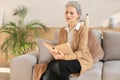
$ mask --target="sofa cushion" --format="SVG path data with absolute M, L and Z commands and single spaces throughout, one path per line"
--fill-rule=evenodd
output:
M 94 65 L 94 67 L 83 74 L 78 77 L 70 77 L 70 80 L 102 80 L 102 77 L 101 79 L 102 74 L 103 62 L 99 61 L 100 62 L 96 62 Z
M 88 47 L 91 54 L 93 58 L 94 63 L 99 61 L 99 60 L 103 59 L 103 57 L 104 53 L 102 48 L 101 45 L 101 39 L 100 41 L 101 37 L 100 34 L 102 34 L 98 31 L 93 30 L 89 30 L 88 35 Z
M 103 75 L 103 80 L 120 80 L 120 61 L 116 61 L 118 60 L 114 61 L 116 60 L 112 61 L 106 61 L 104 62 Z
M 120 32 L 108 31 L 104 31 L 103 34 L 103 44 L 104 54 L 105 52 L 104 60 L 115 60 L 119 59 L 120 61 Z
M 47 40 L 41 39 L 37 39 L 38 45 L 39 54 L 38 63 L 45 63 L 49 61 L 49 60 L 53 58 L 51 54 L 48 50 L 44 45 L 43 42 L 46 42 L 52 44 L 56 44 L 57 42 L 53 40 Z
M 101 30 L 92 30 L 92 31 L 96 37 L 100 44 L 102 44 L 102 39 L 101 41 L 102 37 L 102 33 Z

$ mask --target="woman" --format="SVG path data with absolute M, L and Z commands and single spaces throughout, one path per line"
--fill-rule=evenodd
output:
M 93 64 L 92 58 L 89 52 L 89 50 L 87 46 L 88 40 L 88 31 L 86 27 L 80 26 L 79 19 L 81 14 L 81 10 L 80 5 L 77 1 L 71 1 L 66 4 L 66 9 L 65 13 L 66 21 L 68 24 L 68 26 L 64 28 L 61 29 L 59 39 L 58 44 L 60 44 L 64 43 L 69 42 L 69 45 L 70 44 L 73 51 L 73 54 L 67 55 L 66 55 L 60 51 L 59 50 L 59 54 L 57 54 L 53 51 L 52 53 L 54 58 L 56 59 L 54 60 L 53 60 L 49 62 L 46 70 L 42 76 L 41 76 L 40 80 L 69 80 L 69 75 L 73 74 L 77 74 L 77 76 L 78 76 L 87 70 L 91 68 L 92 68 Z

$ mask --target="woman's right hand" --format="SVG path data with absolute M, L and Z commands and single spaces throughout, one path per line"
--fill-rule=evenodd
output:
M 53 50 L 52 53 L 53 57 L 57 60 L 62 59 L 60 60 L 64 59 L 64 53 L 60 52 L 62 51 L 57 51 Z

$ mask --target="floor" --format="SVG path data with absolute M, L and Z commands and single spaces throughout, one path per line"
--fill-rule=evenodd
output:
M 10 70 L 8 65 L 6 65 L 0 64 L 0 80 L 10 80 Z

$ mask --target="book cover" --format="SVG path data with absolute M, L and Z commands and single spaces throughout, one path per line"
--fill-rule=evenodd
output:
M 55 51 L 57 53 L 59 51 L 63 52 L 65 54 L 72 54 L 73 52 L 73 51 L 70 46 L 69 43 L 60 44 L 58 45 L 54 45 L 44 42 L 43 43 L 52 54 L 52 51 Z

